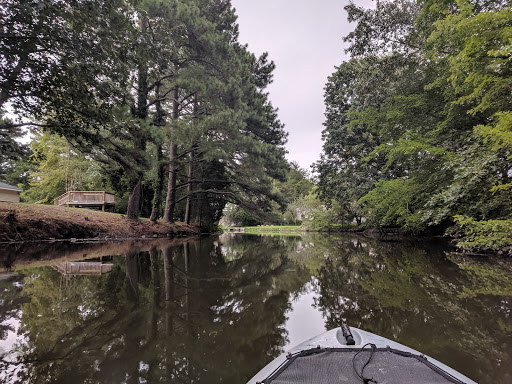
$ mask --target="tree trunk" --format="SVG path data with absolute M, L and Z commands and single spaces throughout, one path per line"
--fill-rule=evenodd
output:
M 137 107 L 135 113 L 136 117 L 143 119 L 147 117 L 148 106 L 147 108 L 148 100 L 148 93 L 149 93 L 147 80 L 148 76 L 148 67 L 145 61 L 138 63 L 137 86 Z M 140 20 L 140 30 L 142 34 L 146 31 L 148 22 L 146 17 L 142 16 Z
M 160 215 L 160 208 L 162 201 L 162 192 L 164 181 L 165 165 L 163 162 L 163 156 L 161 146 L 157 147 L 157 156 L 158 166 L 157 179 L 154 184 L 154 193 L 155 191 L 150 219 L 151 222 L 156 224 L 158 219 Z
M 190 307 L 189 296 L 190 292 L 189 285 L 189 275 L 188 277 L 189 270 L 188 266 L 189 262 L 189 243 L 187 242 L 183 244 L 184 250 L 183 248 L 184 256 L 184 273 L 185 271 L 184 278 L 185 297 L 186 321 L 190 320 Z M 188 329 L 190 333 L 190 326 Z M 191 325 L 189 322 L 189 326 Z
M 161 305 L 160 300 L 160 290 L 159 257 L 158 258 L 159 253 L 158 248 L 154 247 L 149 250 L 151 267 L 151 271 L 153 290 L 153 298 L 152 302 L 153 308 L 151 316 L 151 325 L 150 330 L 151 340 L 153 341 L 157 340 L 158 336 L 158 315 L 160 312 Z
M 127 218 L 132 220 L 136 220 L 139 218 L 139 214 L 141 195 L 141 188 L 142 176 L 140 175 L 136 184 L 132 190 L 129 196 L 127 211 Z
M 126 271 L 126 278 L 129 282 L 131 286 L 136 297 L 138 298 L 138 254 L 137 252 L 130 252 L 125 255 Z
M 158 144 L 157 151 L 157 179 L 153 185 L 154 189 L 154 197 L 152 206 L 152 210 L 150 218 L 151 222 L 156 224 L 158 219 L 160 216 L 160 208 L 162 200 L 162 192 L 164 179 L 165 167 L 163 163 L 163 159 L 162 146 Z M 155 106 L 156 108 L 156 115 L 154 121 L 154 126 L 161 127 L 165 125 L 164 120 L 164 114 L 160 100 L 160 84 L 157 84 L 155 90 L 157 100 L 158 100 Z
M 167 247 L 162 250 L 164 271 L 164 282 L 165 298 L 163 319 L 165 332 L 164 336 L 169 340 L 174 334 L 174 326 L 173 317 L 176 309 L 174 303 L 175 296 L 174 287 L 174 272 L 172 256 L 172 247 Z M 165 360 L 165 370 L 167 378 L 167 382 L 172 382 L 171 375 L 175 368 L 175 360 L 172 356 L 172 346 L 168 343 L 164 343 L 165 355 L 169 356 Z
M 148 96 L 147 73 L 148 69 L 146 63 L 139 63 L 138 68 L 137 83 L 138 81 L 137 98 L 137 103 L 134 114 L 137 118 L 144 119 L 147 117 L 147 102 Z M 141 186 L 143 174 L 139 170 L 137 181 L 130 194 L 127 211 L 127 215 L 128 219 L 137 220 L 139 216 L 142 189 Z M 140 132 L 134 132 L 134 147 L 141 151 L 144 151 L 146 147 L 146 140 L 145 135 Z M 143 33 L 147 27 L 147 19 L 142 16 L 140 23 L 140 29 Z
M 504 166 L 501 172 L 502 174 L 502 183 L 504 184 L 508 184 L 510 181 L 509 171 L 510 172 L 509 166 L 505 166 L 505 168 Z
M 165 301 L 168 303 L 172 302 L 174 298 L 174 272 L 172 258 L 172 247 L 167 247 L 163 249 L 164 274 Z
M 190 224 L 191 208 L 192 201 L 191 192 L 193 191 L 192 178 L 194 170 L 194 143 L 189 154 L 189 159 L 187 181 L 187 195 L 184 221 L 186 224 Z M 198 118 L 198 104 L 197 95 L 194 96 L 193 111 L 193 117 L 194 117 L 193 121 Z
M 204 185 L 203 180 L 204 182 L 204 162 L 200 161 L 197 169 L 196 174 L 201 180 L 196 187 L 194 195 L 194 205 L 190 207 L 194 209 L 191 212 L 192 220 L 192 224 L 195 226 L 202 227 L 202 219 L 204 199 L 205 193 L 202 192 L 198 193 L 198 188 L 202 189 Z
M 171 145 L 169 157 L 169 176 L 168 182 L 166 203 L 164 215 L 163 220 L 170 223 L 174 223 L 174 212 L 176 196 L 176 191 L 177 169 L 176 163 L 177 149 L 177 145 L 173 143 Z
M 172 119 L 170 131 L 171 137 L 171 143 L 169 157 L 169 177 L 165 210 L 163 220 L 172 223 L 174 222 L 174 212 L 176 196 L 177 167 L 176 159 L 177 155 L 177 145 L 174 137 L 174 123 L 179 117 L 179 105 L 178 101 L 179 93 L 179 89 L 176 85 L 174 89 L 173 108 Z
M 192 150 L 189 154 L 189 163 L 188 168 L 187 183 L 188 181 L 187 188 L 187 194 L 186 205 L 184 222 L 187 224 L 191 223 L 190 222 L 191 201 L 192 183 L 193 169 L 193 165 L 194 157 L 193 152 Z

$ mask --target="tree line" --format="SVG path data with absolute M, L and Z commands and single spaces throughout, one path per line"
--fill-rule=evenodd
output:
M 88 185 L 102 185 L 124 197 L 127 216 L 136 220 L 141 213 L 155 221 L 160 217 L 169 222 L 179 219 L 208 229 L 218 219 L 226 203 L 230 202 L 250 210 L 269 211 L 272 204 L 281 203 L 280 195 L 272 188 L 273 180 L 284 180 L 289 167 L 284 157 L 287 134 L 264 90 L 272 81 L 272 72 L 275 66 L 266 53 L 257 57 L 239 42 L 235 11 L 228 0 L 63 0 L 8 0 L 1 5 L 0 55 L 1 161 L 4 175 L 15 173 L 20 181 L 29 166 L 19 160 L 25 155 L 39 167 L 31 182 L 41 185 L 41 164 L 54 159 L 52 170 L 67 174 L 57 187 L 62 191 L 89 172 Z M 31 151 L 15 140 L 29 126 L 35 134 Z M 32 191 L 34 199 L 48 200 L 48 194 Z M 72 164 L 85 162 L 88 172 Z M 62 150 L 52 152 L 51 145 Z
M 498 241 L 510 247 L 512 243 L 512 162 L 512 10 L 509 2 L 497 0 L 400 0 L 377 2 L 374 8 L 365 9 L 352 2 L 347 6 L 348 20 L 355 23 L 355 29 L 345 37 L 351 59 L 342 63 L 329 78 L 325 88 L 326 121 L 323 133 L 324 145 L 320 160 L 315 164 L 320 195 L 327 203 L 338 202 L 344 221 L 365 221 L 370 226 L 397 225 L 411 233 L 445 233 L 452 227 L 452 234 L 463 237 L 462 244 L 491 248 Z

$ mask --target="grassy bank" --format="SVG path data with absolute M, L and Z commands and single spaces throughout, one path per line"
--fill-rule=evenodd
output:
M 223 231 L 227 232 L 231 229 L 235 228 L 238 229 L 243 228 L 244 232 L 249 233 L 263 233 L 272 232 L 276 233 L 283 232 L 297 233 L 304 232 L 349 232 L 360 232 L 365 229 L 361 227 L 356 225 L 346 225 L 336 224 L 330 226 L 326 228 L 318 229 L 314 229 L 308 228 L 304 226 L 298 225 L 290 225 L 286 226 L 272 225 L 250 226 L 242 227 L 220 226 Z
M 303 226 L 275 226 L 270 225 L 266 226 L 256 226 L 244 227 L 245 232 L 303 232 L 307 230 L 302 227 Z
M 116 239 L 150 237 L 172 237 L 198 234 L 197 228 L 181 223 L 169 223 L 161 222 L 154 224 L 147 219 L 141 219 L 137 221 L 127 220 L 124 215 L 84 209 L 19 203 L 10 203 L 0 202 L 0 242 L 40 240 L 77 239 L 105 238 Z
M 260 226 L 235 227 L 227 226 L 223 226 L 219 227 L 225 232 L 235 229 L 236 231 L 243 228 L 243 232 L 246 233 L 294 233 L 307 232 L 308 230 L 301 226 L 287 226 L 265 225 Z

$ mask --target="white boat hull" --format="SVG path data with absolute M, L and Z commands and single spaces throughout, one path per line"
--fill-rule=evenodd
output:
M 350 327 L 356 345 L 347 345 L 340 328 L 334 329 L 312 338 L 287 351 L 271 362 L 255 375 L 247 384 L 256 384 L 264 380 L 273 372 L 286 361 L 288 355 L 318 347 L 325 348 L 360 348 L 369 343 L 373 344 L 378 348 L 390 348 L 422 356 L 442 370 L 463 382 L 469 384 L 475 384 L 477 383 L 446 365 L 409 347 L 388 339 L 366 331 Z

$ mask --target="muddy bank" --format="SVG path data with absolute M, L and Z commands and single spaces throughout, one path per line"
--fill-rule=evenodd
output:
M 169 223 L 161 222 L 154 224 L 147 219 L 141 219 L 135 222 L 126 219 L 124 215 L 74 208 L 57 207 L 55 206 L 0 202 L 0 242 L 14 242 L 71 239 L 95 239 L 99 240 L 136 238 L 181 237 L 199 234 L 198 228 L 182 223 Z

